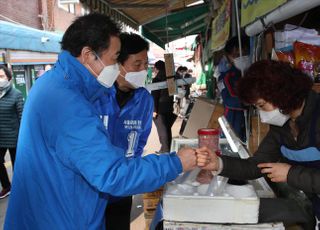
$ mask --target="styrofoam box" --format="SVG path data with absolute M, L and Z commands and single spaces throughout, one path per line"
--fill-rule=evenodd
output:
M 237 198 L 225 195 L 212 197 L 210 196 L 192 196 L 164 195 L 163 200 L 163 214 L 164 220 L 172 221 L 191 222 L 216 223 L 258 223 L 259 204 L 260 199 L 256 196 L 243 198 Z
M 191 223 L 184 223 L 176 222 L 164 221 L 163 225 L 164 229 L 165 230 L 283 230 L 285 229 L 282 223 L 270 223 L 250 225 L 231 225 L 211 224 Z
M 190 172 L 189 174 L 183 174 L 174 181 L 166 185 L 163 198 L 163 220 L 170 221 L 212 223 L 237 223 L 244 224 L 248 223 L 253 224 L 258 222 L 259 208 L 260 201 L 259 197 L 271 197 L 275 195 L 272 191 L 268 191 L 259 180 L 252 180 L 249 185 L 237 186 L 228 184 L 221 186 L 221 182 L 227 178 L 219 176 L 215 176 L 216 182 L 214 186 L 208 188 L 206 192 L 201 192 L 200 188 L 201 186 L 194 185 L 194 173 Z M 223 189 L 217 194 L 213 195 L 212 191 L 218 186 L 220 185 Z
M 195 182 L 199 169 L 194 170 L 180 175 L 175 181 L 168 183 L 165 187 L 163 198 L 163 214 L 164 220 L 169 221 L 213 223 L 237 223 L 244 224 L 249 223 L 253 224 L 258 222 L 260 197 L 267 198 L 274 198 L 275 194 L 267 183 L 263 177 L 255 180 L 249 181 L 249 185 L 235 187 L 226 183 L 227 179 L 221 176 L 215 176 L 207 188 L 202 185 L 196 185 Z M 224 142 L 220 139 L 220 146 L 223 154 L 233 156 L 232 152 Z M 240 148 L 238 154 L 243 158 L 249 157 L 244 148 Z

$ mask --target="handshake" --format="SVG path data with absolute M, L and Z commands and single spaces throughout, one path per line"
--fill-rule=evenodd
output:
M 207 147 L 204 147 L 196 149 L 188 148 L 183 148 L 179 150 L 177 154 L 179 157 L 182 164 L 183 170 L 184 172 L 192 170 L 197 167 L 201 168 L 201 169 L 213 171 L 217 171 L 219 167 L 219 163 L 218 156 L 214 153 L 208 148 Z

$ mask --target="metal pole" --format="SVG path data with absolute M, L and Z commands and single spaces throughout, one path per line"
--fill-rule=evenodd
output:
M 239 47 L 239 51 L 240 57 L 244 56 L 242 54 L 241 36 L 240 25 L 239 13 L 238 6 L 238 0 L 234 0 L 235 9 L 236 15 L 237 31 L 238 37 Z M 243 77 L 243 70 L 241 70 L 241 73 Z
M 237 31 L 238 34 L 239 50 L 240 57 L 242 57 L 242 50 L 241 39 L 240 22 L 239 13 L 238 4 L 238 0 L 234 0 L 234 3 L 236 15 Z M 249 118 L 247 110 L 244 110 L 245 127 L 246 139 L 246 146 L 249 150 L 249 122 L 248 118 Z M 242 68 L 241 70 L 241 74 L 243 77 L 244 73 L 244 72 Z

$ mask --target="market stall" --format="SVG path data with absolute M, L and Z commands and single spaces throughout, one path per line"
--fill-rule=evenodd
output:
M 308 1 L 302 6 L 302 1 L 284 1 L 265 2 L 241 1 L 241 30 L 245 28 L 247 35 L 251 36 L 251 62 L 266 59 L 272 59 L 290 62 L 295 67 L 308 74 L 313 79 L 315 90 L 320 77 L 319 72 L 319 25 L 305 27 L 301 26 L 313 25 L 314 17 L 319 11 L 320 1 Z M 214 190 L 224 183 L 217 178 L 205 186 L 195 184 L 188 176 L 184 175 L 165 187 L 163 198 L 163 216 L 165 229 L 227 229 L 231 226 L 240 229 L 262 228 L 273 229 L 285 229 L 281 223 L 271 223 L 258 224 L 258 218 L 254 219 L 254 214 L 250 214 L 251 220 L 241 216 L 241 221 L 232 218 L 235 211 L 242 207 L 243 213 L 237 213 L 239 216 L 247 214 L 251 211 L 246 202 L 242 203 L 233 200 L 230 207 L 229 193 L 226 191 L 218 193 Z M 230 10 L 226 0 L 220 12 L 213 22 L 211 42 L 213 54 L 221 49 L 229 37 L 231 18 L 226 16 Z M 250 135 L 250 139 L 246 146 L 240 145 L 244 149 L 249 146 L 251 151 L 245 151 L 248 155 L 254 152 L 268 129 L 268 125 L 262 125 L 256 111 L 251 108 L 247 121 L 247 128 Z M 285 185 L 276 186 L 276 194 L 273 194 L 275 199 L 279 195 L 284 198 L 290 196 L 307 206 L 308 200 L 300 192 Z M 253 193 L 258 195 L 254 197 L 264 205 L 264 197 L 259 195 L 255 186 L 253 186 Z M 218 115 L 211 112 L 214 118 L 210 121 L 209 125 L 216 125 Z M 262 206 L 258 206 L 253 213 L 266 212 L 261 210 Z M 194 130 L 202 127 L 195 127 L 196 122 L 189 121 Z M 220 107 L 217 99 L 212 106 Z M 201 111 L 191 111 L 202 116 Z M 246 224 L 251 223 L 252 225 L 237 226 L 237 224 Z M 240 34 L 240 25 L 236 33 Z M 290 215 L 295 215 L 292 209 Z M 227 223 L 228 227 L 220 223 Z M 238 139 L 234 135 L 232 139 Z M 281 213 L 280 208 L 276 211 Z M 190 140 L 185 142 L 191 144 Z M 213 187 L 212 183 L 218 185 Z M 229 154 L 227 151 L 222 153 Z M 184 135 L 190 138 L 192 136 Z

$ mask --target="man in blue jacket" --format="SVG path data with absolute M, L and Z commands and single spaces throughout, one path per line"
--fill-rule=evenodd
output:
M 122 149 L 127 158 L 133 158 L 141 157 L 152 127 L 153 99 L 151 95 L 144 87 L 147 74 L 148 58 L 149 43 L 137 34 L 120 33 L 121 49 L 118 58 L 118 62 L 120 66 L 120 73 L 113 87 L 111 87 L 107 95 L 104 95 L 97 101 L 96 106 L 100 112 L 101 118 L 104 122 L 105 126 L 109 133 L 112 144 Z M 115 197 L 111 197 L 108 203 L 106 211 L 106 229 L 113 230 L 130 230 L 130 216 L 132 201 L 132 196 L 119 198 Z
M 159 156 L 152 154 L 145 157 L 128 160 L 124 155 L 123 150 L 112 145 L 109 134 L 101 121 L 99 112 L 93 105 L 106 91 L 106 87 L 111 87 L 118 76 L 119 70 L 117 60 L 120 50 L 119 27 L 105 15 L 97 14 L 92 14 L 77 18 L 65 32 L 61 43 L 63 51 L 59 55 L 58 60 L 52 69 L 39 78 L 33 87 L 27 99 L 22 117 L 17 149 L 17 153 L 11 193 L 4 226 L 5 229 L 104 229 L 104 211 L 108 201 L 108 193 L 117 196 L 124 196 L 151 191 L 174 179 L 183 171 L 193 169 L 197 164 L 196 151 L 192 149 L 183 149 L 176 153 L 166 154 Z M 197 154 L 208 153 L 207 149 L 199 149 Z

